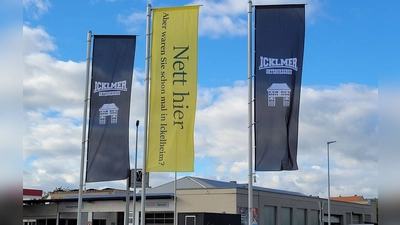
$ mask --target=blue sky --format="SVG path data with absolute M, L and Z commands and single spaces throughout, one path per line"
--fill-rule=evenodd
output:
M 379 20 L 372 15 L 376 14 L 376 7 L 356 1 L 347 2 L 343 1 L 313 1 L 309 3 L 302 1 L 318 9 L 308 9 L 307 26 L 305 49 L 304 73 L 309 75 L 303 77 L 303 85 L 319 85 L 322 81 L 336 84 L 362 81 L 362 83 L 373 86 L 377 86 L 377 67 L 366 66 L 362 67 L 356 65 L 374 65 L 376 61 L 375 54 L 364 55 L 366 48 L 378 52 L 383 41 L 395 41 L 393 36 L 385 35 L 387 31 L 381 31 Z M 49 2 L 48 11 L 37 18 L 38 11 L 24 13 L 24 22 L 34 27 L 41 26 L 54 38 L 54 43 L 58 49 L 50 53 L 61 60 L 84 61 L 85 53 L 77 49 L 85 49 L 85 41 L 86 34 L 89 29 L 95 34 L 134 34 L 138 35 L 137 51 L 135 63 L 137 68 L 144 68 L 145 26 L 146 1 L 80 1 L 76 0 L 67 2 Z M 200 32 L 199 47 L 199 73 L 205 74 L 199 77 L 199 85 L 226 85 L 231 84 L 233 80 L 243 79 L 243 74 L 246 74 L 247 37 L 243 30 L 238 29 L 229 35 L 210 31 Z M 229 79 L 224 76 L 216 76 L 205 68 L 211 66 L 217 67 L 216 62 L 225 67 L 229 66 L 235 72 L 231 74 Z M 241 22 L 247 23 L 247 16 L 244 12 L 230 17 Z M 165 6 L 176 6 L 189 4 L 191 1 L 176 1 L 176 4 Z M 152 7 L 161 7 L 165 5 L 155 1 Z M 226 54 L 228 57 L 220 57 L 223 52 L 232 52 L 236 54 Z M 390 15 L 390 9 L 385 8 L 385 15 Z M 255 5 L 264 3 L 255 1 Z M 209 77 L 214 77 L 211 84 Z M 131 18 L 136 19 L 128 23 Z M 245 2 L 242 8 L 246 8 Z
M 23 0 L 23 8 L 23 118 L 23 183 L 24 187 L 37 188 L 49 191 L 57 187 L 78 188 L 85 66 L 87 30 L 91 30 L 95 34 L 138 34 L 135 62 L 131 116 L 131 155 L 134 155 L 134 123 L 138 118 L 141 122 L 139 140 L 139 151 L 143 150 L 144 76 L 146 6 L 149 2 L 154 7 L 200 4 L 199 35 L 199 68 L 198 73 L 199 87 L 196 119 L 195 146 L 196 150 L 195 173 L 178 173 L 179 176 L 192 175 L 228 181 L 233 179 L 244 184 L 247 180 L 247 1 L 227 0 L 215 0 L 177 1 L 167 4 L 163 1 L 128 0 L 80 0 L 62 1 L 40 0 Z M 327 197 L 326 141 L 337 140 L 331 147 L 331 195 L 363 195 L 367 197 L 378 197 L 378 157 L 378 77 L 398 75 L 396 55 L 400 50 L 398 40 L 400 32 L 395 22 L 400 20 L 396 10 L 400 5 L 397 1 L 390 1 L 391 7 L 380 6 L 374 1 L 314 0 L 292 1 L 253 1 L 254 5 L 286 3 L 306 3 L 306 30 L 299 132 L 299 170 L 288 172 L 257 172 L 257 185 Z M 173 173 L 153 173 L 150 178 L 151 186 L 173 180 Z M 124 189 L 124 182 L 87 183 L 87 188 L 115 187 Z

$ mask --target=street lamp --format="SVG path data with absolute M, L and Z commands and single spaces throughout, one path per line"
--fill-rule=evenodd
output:
M 328 142 L 327 143 L 327 155 L 328 163 L 327 167 L 328 171 L 328 225 L 331 225 L 331 221 L 330 206 L 330 167 L 329 160 L 330 162 L 329 157 L 329 145 L 336 142 L 337 141 L 330 141 Z

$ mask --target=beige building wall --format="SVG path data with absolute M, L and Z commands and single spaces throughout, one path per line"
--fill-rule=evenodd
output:
M 84 201 L 83 202 L 82 212 L 108 212 L 112 211 L 116 212 L 123 211 L 125 210 L 125 206 L 123 201 L 94 201 L 90 202 Z M 78 203 L 76 202 L 60 202 L 58 207 L 58 211 L 61 212 L 77 212 L 78 208 Z
M 190 190 L 177 190 L 177 195 L 178 199 L 177 210 L 179 212 L 206 212 L 223 213 L 221 212 L 230 213 L 237 213 L 236 194 L 236 189 L 198 189 L 194 190 L 192 189 Z
M 93 195 L 120 194 L 125 194 L 127 190 L 109 189 L 97 190 L 93 190 L 89 189 L 89 190 L 82 191 L 85 196 L 89 195 Z M 49 193 L 49 197 L 48 195 L 47 199 L 58 199 L 63 198 L 69 196 L 77 196 L 79 195 L 79 191 L 77 190 L 72 190 L 70 191 L 60 191 Z M 129 192 L 132 193 L 132 192 L 133 191 Z

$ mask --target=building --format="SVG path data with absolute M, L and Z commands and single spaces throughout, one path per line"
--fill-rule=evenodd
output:
M 248 195 L 247 184 L 239 184 L 235 182 L 226 182 L 189 176 L 177 180 L 176 205 L 178 214 L 194 214 L 198 212 L 211 213 L 242 214 L 242 224 L 247 225 L 247 211 Z M 255 220 L 252 224 L 273 225 L 320 225 L 327 224 L 327 199 L 305 195 L 300 193 L 253 186 L 253 198 L 254 208 L 253 213 Z M 76 225 L 77 206 L 78 199 L 76 193 L 61 198 L 36 200 L 24 200 L 23 213 L 24 220 L 36 220 L 36 225 Z M 116 194 L 83 195 L 83 206 L 82 225 L 90 221 L 92 225 L 124 225 L 125 194 Z M 158 225 L 165 224 L 172 225 L 174 221 L 174 182 L 171 182 L 146 190 L 146 225 Z M 363 223 L 373 223 L 377 222 L 376 202 L 371 201 L 367 204 L 363 204 L 331 200 L 331 225 L 345 225 Z M 140 221 L 141 196 L 137 195 L 135 202 L 131 195 L 130 208 L 132 212 L 134 202 L 136 205 L 136 214 L 130 213 L 130 223 L 138 225 Z

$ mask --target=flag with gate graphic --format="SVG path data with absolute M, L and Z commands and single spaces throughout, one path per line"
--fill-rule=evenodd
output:
M 93 46 L 92 73 L 90 95 L 90 104 L 87 157 L 86 182 L 92 182 L 118 180 L 129 178 L 130 167 L 129 158 L 129 122 L 131 90 L 136 40 L 136 36 L 130 35 L 94 35 Z
M 305 13 L 304 4 L 299 5 L 279 5 L 255 6 L 255 58 L 254 62 L 255 78 L 254 92 L 255 100 L 254 106 L 255 110 L 254 114 L 255 122 L 255 171 L 262 171 L 297 170 L 298 123 L 303 60 L 305 27 Z

